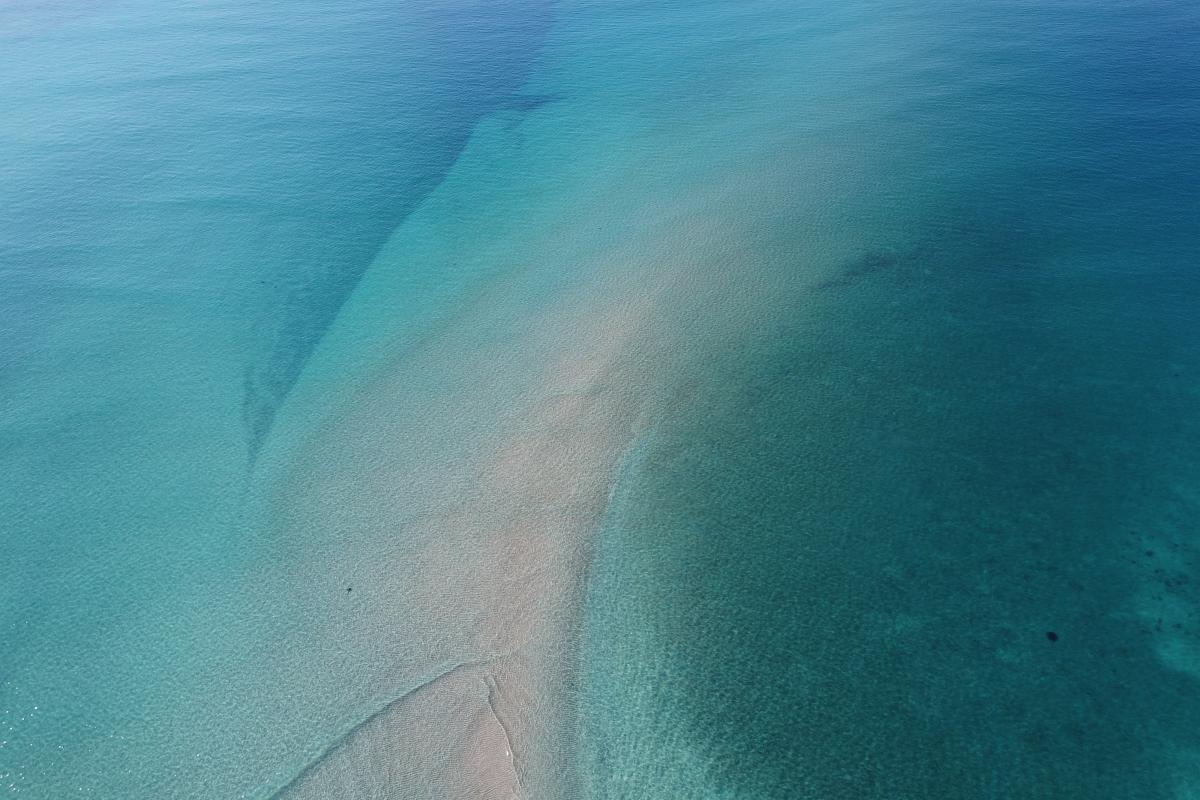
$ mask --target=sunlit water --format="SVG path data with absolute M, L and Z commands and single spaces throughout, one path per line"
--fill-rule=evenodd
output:
M 389 579 L 418 509 L 452 503 L 467 487 L 438 481 L 507 426 L 539 361 L 522 323 L 648 301 L 655 324 L 617 360 L 638 365 L 636 438 L 611 442 L 623 466 L 595 544 L 575 677 L 562 693 L 575 736 L 562 744 L 560 792 L 594 798 L 1194 798 L 1200 793 L 1200 619 L 1197 615 L 1200 290 L 1200 14 L 1189 2 L 680 2 L 195 4 L 175 9 L 129 2 L 14 4 L 0 11 L 0 451 L 0 784 L 17 797 L 268 797 L 440 667 L 436 644 L 472 619 L 411 614 L 415 589 Z M 440 362 L 475 342 L 504 362 Z M 438 797 L 438 786 L 410 786 L 395 796 Z

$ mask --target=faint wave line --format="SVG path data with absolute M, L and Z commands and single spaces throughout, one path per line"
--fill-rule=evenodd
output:
M 419 692 L 443 680 L 464 670 L 485 666 L 504 656 L 500 654 L 478 659 L 462 661 L 445 668 L 427 679 L 405 690 L 375 711 L 358 721 L 331 742 L 306 764 L 287 782 L 267 796 L 271 800 L 278 800 L 295 788 L 315 769 L 328 758 L 343 748 L 355 734 L 369 724 L 389 713 Z M 492 685 L 488 683 L 488 704 L 492 705 L 491 695 Z M 508 731 L 497 715 L 497 719 L 508 738 Z

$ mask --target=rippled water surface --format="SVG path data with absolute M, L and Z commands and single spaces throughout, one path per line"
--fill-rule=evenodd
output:
M 581 640 L 546 645 L 545 662 L 570 665 L 537 746 L 561 759 L 551 781 L 514 756 L 527 781 L 570 798 L 1170 798 L 1200 798 L 1200 140 L 1200 13 L 1193 2 L 645 0 L 195 2 L 179 5 L 61 0 L 0 7 L 0 787 L 17 798 L 270 797 L 371 731 L 425 680 L 460 668 L 438 648 L 482 623 L 460 601 L 505 519 L 464 517 L 478 458 L 504 430 L 537 441 L 558 423 L 526 414 L 531 386 L 622 424 L 620 435 L 563 445 L 566 461 L 507 473 L 518 517 L 570 480 L 608 481 L 576 462 L 622 463 L 596 538 L 577 543 L 594 557 L 569 622 Z M 442 526 L 469 544 L 438 606 L 407 546 Z M 443 797 L 365 760 L 346 796 Z M 535 380 L 562 342 L 574 344 L 547 388 Z M 582 379 L 601 361 L 628 386 Z

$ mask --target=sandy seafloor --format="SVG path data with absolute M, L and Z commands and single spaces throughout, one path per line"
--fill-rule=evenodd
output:
M 277 372 L 253 366 L 206 407 L 224 425 L 222 505 L 190 494 L 187 517 L 151 530 L 185 555 L 148 597 L 115 592 L 104 644 L 53 652 L 29 621 L 68 619 L 86 601 L 65 572 L 61 615 L 14 604 L 5 625 L 21 644 L 7 662 L 1 776 L 16 797 L 595 798 L 1194 798 L 1200 795 L 1199 443 L 1198 279 L 1200 15 L 1186 3 L 678 3 L 564 1 L 554 5 L 512 98 L 474 117 L 454 157 L 332 306 L 326 327 Z M 67 697 L 73 710 L 47 722 L 32 712 Z M 187 526 L 221 517 L 191 553 Z M 256 341 L 257 324 L 222 350 L 237 354 Z M 167 466 L 174 458 L 169 436 L 154 445 Z M 90 488 L 87 472 L 56 499 Z

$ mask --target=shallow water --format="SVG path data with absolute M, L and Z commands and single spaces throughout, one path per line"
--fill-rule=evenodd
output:
M 518 93 L 550 21 L 547 4 L 308 2 L 296 4 L 204 2 L 169 9 L 132 0 L 113 3 L 14 3 L 0 9 L 0 173 L 0 382 L 0 544 L 4 563 L 0 591 L 0 773 L 3 785 L 24 796 L 179 797 L 253 795 L 284 781 L 343 726 L 338 717 L 322 717 L 281 700 L 298 687 L 279 686 L 264 660 L 287 659 L 270 630 L 293 605 L 294 587 L 264 582 L 261 568 L 275 553 L 244 516 L 255 457 L 314 346 L 395 226 L 443 179 L 482 116 L 537 105 Z M 413 323 L 442 303 L 443 294 L 431 291 L 408 302 Z M 466 280 L 431 276 L 431 288 Z
M 851 80 L 826 79 L 827 99 L 862 112 L 836 129 L 809 134 L 820 147 L 886 152 L 855 160 L 871 190 L 839 192 L 844 176 L 831 178 L 824 199 L 779 216 L 791 223 L 744 254 L 789 275 L 768 314 L 760 306 L 738 335 L 704 351 L 653 431 L 629 459 L 605 528 L 591 593 L 585 664 L 582 767 L 593 797 L 1182 798 L 1200 794 L 1200 609 L 1197 605 L 1198 398 L 1197 139 L 1186 130 L 1200 114 L 1195 53 L 1200 17 L 1184 4 L 893 4 L 849 5 L 795 44 L 811 58 L 841 64 Z
M 0 258 L 0 493 L 4 580 L 0 585 L 0 779 L 23 797 L 324 796 L 445 797 L 461 772 L 451 740 L 486 706 L 510 745 L 500 762 L 533 797 L 1186 797 L 1200 790 L 1200 622 L 1196 611 L 1197 278 L 1200 15 L 1187 3 L 664 2 L 561 2 L 549 4 L 205 3 L 168 11 L 132 3 L 13 5 L 0 12 L 0 90 L 17 111 L 0 117 Z

